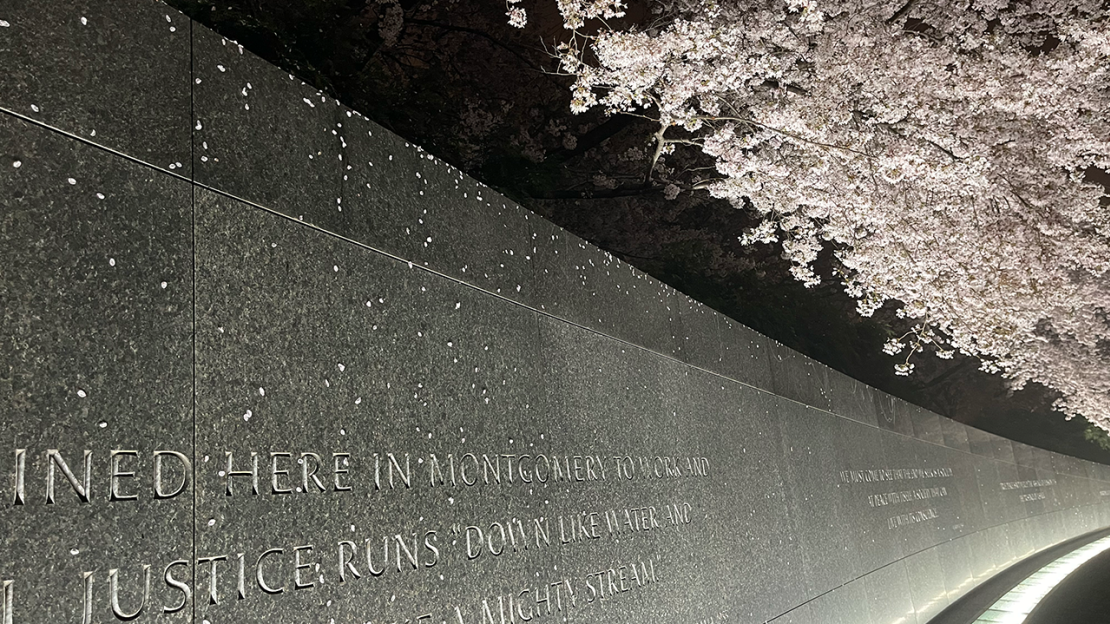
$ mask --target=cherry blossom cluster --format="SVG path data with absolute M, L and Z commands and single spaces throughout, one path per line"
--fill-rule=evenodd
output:
M 865 316 L 888 304 L 914 323 L 912 332 L 885 345 L 889 354 L 907 354 L 895 371 L 910 374 L 913 355 L 928 350 L 943 358 L 958 352 L 979 358 L 984 370 L 1003 374 L 1016 389 L 1034 381 L 1060 392 L 1056 408 L 1110 430 L 1110 219 L 1105 189 L 1089 179 L 1092 172 L 1110 170 L 1110 9 L 1092 0 L 907 0 L 901 3 L 866 3 L 855 0 L 675 0 L 657 3 L 657 21 L 645 27 L 617 29 L 604 25 L 585 31 L 586 20 L 619 14 L 621 4 L 603 0 L 557 0 L 571 38 L 558 47 L 560 70 L 574 77 L 571 109 L 579 113 L 599 106 L 608 111 L 651 116 L 659 121 L 653 165 L 675 147 L 700 150 L 715 161 L 716 177 L 685 188 L 703 188 L 738 207 L 753 206 L 764 222 L 743 237 L 743 243 L 779 242 L 796 278 L 811 286 L 821 279 L 813 267 L 819 255 L 831 251 L 837 262 L 837 274 Z

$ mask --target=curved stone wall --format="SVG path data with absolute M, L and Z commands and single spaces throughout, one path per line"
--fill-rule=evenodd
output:
M 10 1 L 0 8 L 0 281 L 2 287 L 0 503 L 0 622 L 446 622 L 718 622 L 921 623 L 995 571 L 1040 548 L 1109 524 L 1110 469 L 1018 444 L 937 416 L 860 384 L 717 314 L 499 196 L 441 161 L 155 1 Z

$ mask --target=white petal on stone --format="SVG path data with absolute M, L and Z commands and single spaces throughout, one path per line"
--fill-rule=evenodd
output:
M 82 398 L 85 398 L 87 395 L 85 391 L 81 389 L 77 389 L 77 395 Z
M 83 25 L 87 25 L 88 23 L 88 21 L 86 17 L 82 16 L 80 19 L 81 24 Z
M 13 168 L 18 168 L 22 166 L 22 164 L 21 160 L 16 159 L 18 160 L 14 160 L 12 164 Z
M 68 178 L 67 181 L 70 185 L 76 185 L 77 182 L 76 179 L 72 178 Z

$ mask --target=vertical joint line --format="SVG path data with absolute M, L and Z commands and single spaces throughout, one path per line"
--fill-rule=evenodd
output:
M 197 326 L 196 303 L 197 290 L 196 249 L 197 244 L 196 227 L 195 128 L 195 43 L 194 20 L 189 16 L 189 59 L 190 69 L 188 77 L 190 99 L 189 116 L 186 123 L 189 131 L 190 167 L 189 171 L 191 244 L 192 258 L 192 433 L 192 464 L 194 473 L 192 477 L 193 500 L 192 511 L 192 550 L 191 571 L 193 580 L 197 578 L 196 562 L 197 558 L 197 505 L 198 501 L 197 486 L 197 422 Z M 196 602 L 195 597 L 191 606 L 192 614 L 192 621 L 196 621 Z

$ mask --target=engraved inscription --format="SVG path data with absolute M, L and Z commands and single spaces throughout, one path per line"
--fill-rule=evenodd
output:
M 327 462 L 324 455 L 311 451 L 299 452 L 279 451 L 239 453 L 225 451 L 225 467 L 217 473 L 226 496 L 248 495 L 258 495 L 264 491 L 272 495 L 303 493 L 348 492 L 367 487 L 373 491 L 409 490 L 422 484 L 435 488 L 503 487 L 542 484 L 570 484 L 603 481 L 627 481 L 708 477 L 710 470 L 709 460 L 704 457 L 569 455 L 489 453 L 431 453 L 426 456 L 415 456 L 411 453 L 375 452 L 366 457 L 360 473 L 355 467 L 359 460 L 347 452 L 332 452 Z M 260 486 L 264 479 L 269 485 L 265 488 Z M 298 469 L 291 467 L 294 459 Z
M 894 469 L 845 470 L 840 473 L 842 483 L 866 483 L 884 481 L 895 481 L 919 479 L 945 478 L 952 477 L 954 472 L 949 468 L 902 468 Z
M 1011 490 L 1032 488 L 1049 487 L 1056 485 L 1056 479 L 1041 479 L 1039 480 L 1030 480 L 1014 482 L 1006 482 L 1000 483 L 1000 489 L 1005 490 Z
M 947 488 L 942 487 L 922 488 L 918 489 L 878 494 L 868 495 L 868 502 L 872 507 L 876 507 L 941 497 L 948 496 Z
M 29 454 L 28 449 L 15 449 L 12 498 L 8 499 L 13 506 L 22 506 L 41 500 L 47 505 L 64 505 L 75 501 L 80 504 L 87 504 L 102 500 L 125 503 L 141 500 L 145 495 L 158 500 L 176 498 L 187 491 L 192 477 L 192 466 L 188 457 L 182 453 L 170 450 L 157 450 L 150 454 L 153 459 L 153 479 L 143 486 L 137 467 L 144 456 L 140 451 L 115 449 L 108 452 L 108 470 L 106 476 L 93 470 L 95 453 L 88 449 L 83 449 L 79 460 L 71 456 L 67 459 L 59 449 L 48 449 L 41 455 Z M 36 496 L 28 497 L 28 481 L 35 483 L 34 475 L 28 475 L 28 456 L 42 458 L 44 465 L 42 499 Z M 94 487 L 94 481 L 105 476 L 108 484 L 102 489 Z M 72 497 L 64 493 L 67 489 L 72 491 Z
M 892 529 L 900 527 L 914 524 L 934 519 L 938 517 L 936 510 L 932 508 L 891 517 L 888 521 L 888 528 Z
M 952 469 L 944 466 L 934 468 L 879 468 L 863 470 L 843 470 L 838 474 L 840 483 L 850 485 L 861 485 L 889 483 L 922 480 L 946 479 L 954 477 Z M 866 494 L 866 501 L 869 508 L 881 508 L 947 497 L 949 493 L 948 486 L 941 485 L 909 489 L 881 491 Z M 934 506 L 924 509 L 902 513 L 887 517 L 885 524 L 888 529 L 896 529 L 917 524 L 938 518 L 940 514 Z
M 1039 490 L 1032 492 L 1023 492 L 1018 494 L 1018 501 L 1024 503 L 1048 499 L 1046 494 L 1038 488 L 1049 488 L 1055 486 L 1057 482 L 1052 478 L 1048 479 L 1028 480 L 1023 481 L 1005 482 L 1000 483 L 1000 489 L 1004 491 L 1009 491 L 1031 489 L 1036 488 Z
M 567 621 L 567 612 L 576 609 L 583 609 L 596 602 L 607 602 L 618 598 L 625 593 L 645 590 L 660 582 L 655 559 L 617 563 L 607 568 L 590 572 L 580 577 L 568 577 L 537 585 L 530 585 L 513 592 L 482 599 L 480 603 L 472 605 L 455 605 L 453 609 L 454 624 L 507 624 L 545 619 L 554 614 L 560 621 Z
M 84 571 L 74 584 L 79 586 L 82 624 L 105 620 L 126 621 L 178 613 L 192 606 L 204 612 L 241 600 L 271 598 L 295 592 L 313 592 L 332 574 L 339 584 L 366 583 L 384 575 L 416 575 L 442 565 L 464 565 L 481 557 L 487 560 L 552 548 L 590 548 L 589 544 L 634 535 L 662 536 L 695 522 L 694 503 L 683 499 L 646 501 L 618 507 L 580 510 L 566 509 L 540 515 L 477 519 L 447 527 L 395 530 L 334 541 L 280 545 L 246 552 L 227 552 L 191 557 L 167 557 L 166 561 L 120 561 L 109 567 Z M 217 478 L 207 490 L 223 497 L 271 497 L 275 500 L 296 495 L 357 492 L 374 495 L 417 488 L 451 489 L 513 487 L 531 490 L 538 485 L 558 485 L 560 489 L 606 481 L 619 483 L 709 477 L 711 464 L 705 457 L 582 453 L 552 454 L 379 452 L 356 456 L 346 451 L 225 450 L 218 470 L 204 471 L 202 478 Z M 171 499 L 188 493 L 194 477 L 189 457 L 174 450 L 143 451 L 125 448 L 102 451 L 83 449 L 76 458 L 72 451 L 15 449 L 11 504 L 86 504 L 104 500 L 120 504 Z M 491 597 L 474 604 L 440 605 L 407 620 L 499 622 L 503 612 L 509 621 L 530 621 L 648 587 L 659 581 L 657 560 L 644 558 Z M 6 580 L 0 594 L 0 624 L 13 624 L 15 581 Z M 28 496 L 28 471 L 42 475 L 44 497 Z

